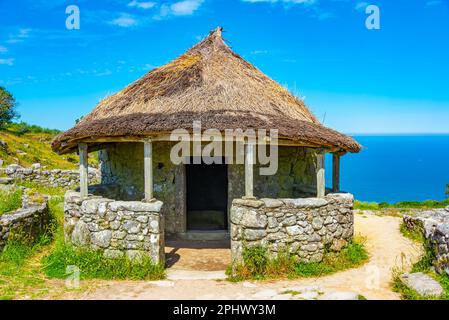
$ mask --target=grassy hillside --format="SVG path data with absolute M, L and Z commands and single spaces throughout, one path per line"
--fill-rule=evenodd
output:
M 53 138 L 60 131 L 47 129 L 36 126 L 32 126 L 22 123 L 15 123 L 10 125 L 4 130 L 0 130 L 0 158 L 4 162 L 3 167 L 13 163 L 16 163 L 22 166 L 27 167 L 34 163 L 40 163 L 48 169 L 76 169 L 78 166 L 78 156 L 75 154 L 59 155 L 53 152 L 51 148 L 51 142 Z M 89 158 L 89 165 L 96 166 L 98 162 L 96 153 L 92 153 Z

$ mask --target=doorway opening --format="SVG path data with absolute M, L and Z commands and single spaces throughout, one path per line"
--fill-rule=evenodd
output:
M 201 164 L 190 164 L 186 165 L 186 191 L 187 231 L 219 231 L 228 230 L 228 179 L 227 164 L 206 164 L 202 161 Z

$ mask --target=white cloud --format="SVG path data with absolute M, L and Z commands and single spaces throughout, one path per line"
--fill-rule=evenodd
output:
M 8 52 L 8 49 L 6 47 L 2 46 L 0 46 L 0 53 L 4 53 Z
M 253 55 L 265 55 L 269 53 L 269 51 L 267 50 L 255 50 L 250 53 Z
M 129 3 L 128 4 L 129 7 L 136 7 L 142 9 L 148 9 L 152 8 L 156 6 L 156 3 L 154 2 L 142 2 L 134 0 Z
M 366 2 L 359 2 L 355 5 L 355 9 L 359 11 L 365 11 L 366 8 L 369 4 Z
M 5 42 L 12 44 L 22 42 L 29 37 L 32 30 L 28 28 L 20 28 L 17 33 L 13 35 L 10 35 L 9 39 Z
M 427 1 L 426 4 L 428 6 L 433 6 L 437 5 L 442 4 L 442 1 L 440 0 L 430 0 L 432 1 Z
M 14 60 L 13 58 L 10 58 L 6 59 L 0 59 L 0 65 L 5 65 L 12 66 L 14 64 Z
M 171 6 L 170 4 L 170 13 L 177 16 L 190 15 L 194 13 L 195 11 L 199 9 L 204 0 L 184 0 L 172 4 Z
M 110 20 L 110 24 L 121 27 L 126 28 L 136 26 L 138 23 L 138 21 L 132 16 L 128 14 L 121 14 L 120 17 L 117 18 L 111 21 Z
M 280 3 L 289 4 L 287 3 L 296 4 L 313 4 L 317 1 L 315 0 L 242 0 L 243 2 L 256 3 Z

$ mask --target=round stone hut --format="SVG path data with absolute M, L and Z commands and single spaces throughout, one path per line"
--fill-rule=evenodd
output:
M 106 257 L 149 255 L 157 262 L 164 262 L 164 238 L 181 237 L 185 239 L 228 239 L 233 260 L 240 259 L 244 247 L 257 244 L 265 246 L 273 254 L 285 249 L 305 261 L 320 261 L 326 246 L 339 251 L 353 235 L 353 196 L 339 192 L 339 157 L 349 152 L 360 152 L 361 146 L 350 137 L 322 125 L 303 102 L 230 49 L 222 37 L 222 28 L 217 28 L 204 39 L 175 60 L 148 73 L 119 92 L 103 100 L 73 128 L 56 137 L 52 145 L 54 151 L 61 154 L 78 151 L 80 156 L 80 190 L 67 192 L 65 200 L 65 222 L 66 240 L 76 245 L 104 251 Z M 87 152 L 99 151 L 101 167 L 101 185 L 88 186 Z M 332 190 L 325 188 L 324 153 L 333 153 L 333 173 Z

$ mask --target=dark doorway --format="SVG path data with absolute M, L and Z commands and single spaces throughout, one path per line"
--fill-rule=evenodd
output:
M 203 163 L 199 164 L 192 164 L 186 165 L 186 189 L 187 211 L 187 230 L 200 230 L 204 231 L 221 230 L 228 230 L 227 204 L 228 197 L 227 192 L 228 185 L 227 172 L 227 164 L 212 164 L 208 165 Z

